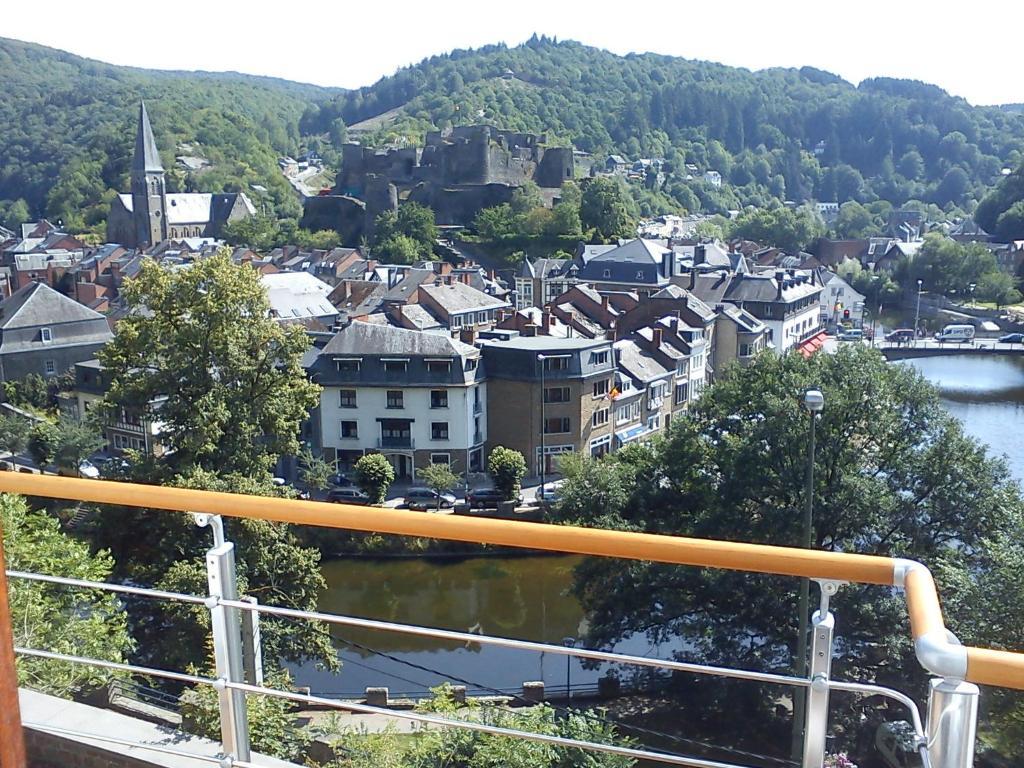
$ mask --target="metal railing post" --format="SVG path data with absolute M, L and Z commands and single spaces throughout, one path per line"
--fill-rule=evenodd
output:
M 973 767 L 979 696 L 979 689 L 977 685 L 959 680 L 931 679 L 930 684 L 926 730 L 927 736 L 927 751 L 932 768 L 969 768 Z
M 262 658 L 262 647 L 260 623 L 260 613 L 255 610 L 241 611 L 244 671 L 246 683 L 263 686 L 264 680 Z M 258 607 L 258 600 L 251 596 L 241 597 L 241 601 Z
M 224 606 L 219 600 L 238 600 L 233 542 L 222 542 L 208 551 L 206 556 L 216 673 L 219 680 L 234 683 L 244 683 L 243 668 L 241 626 L 237 609 Z M 224 753 L 242 761 L 250 761 L 250 746 L 245 691 L 218 687 L 222 742 Z
M 803 768 L 821 768 L 824 762 L 828 717 L 829 695 L 829 680 L 833 649 L 833 641 L 835 620 L 833 614 L 826 610 L 823 617 L 821 611 L 816 611 L 812 618 L 812 636 L 810 662 L 810 678 L 812 682 L 806 693 L 806 708 L 804 732 Z

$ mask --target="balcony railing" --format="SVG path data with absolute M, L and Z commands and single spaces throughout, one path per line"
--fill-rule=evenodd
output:
M 380 449 L 414 449 L 414 440 L 409 436 L 405 437 L 379 437 L 377 440 L 377 447 Z
M 521 649 L 557 655 L 749 681 L 806 691 L 803 768 L 822 768 L 831 693 L 886 697 L 906 708 L 925 768 L 967 768 L 972 765 L 979 684 L 1024 689 L 1024 654 L 959 645 L 944 626 L 934 582 L 926 567 L 913 561 L 863 555 L 467 517 L 426 515 L 399 510 L 380 510 L 368 517 L 365 507 L 16 473 L 0 473 L 0 491 L 75 501 L 191 512 L 213 529 L 214 545 L 207 554 L 210 595 L 191 595 L 29 573 L 9 572 L 10 577 L 203 605 L 210 609 L 217 678 L 93 659 L 39 649 L 13 648 L 20 655 L 47 658 L 215 688 L 220 694 L 222 765 L 250 766 L 246 698 L 253 695 L 277 697 L 299 703 L 395 717 L 438 727 L 459 728 L 674 765 L 727 768 L 728 764 L 678 754 L 537 734 L 415 712 L 394 710 L 270 688 L 244 681 L 240 612 L 303 619 L 452 641 Z M 341 528 L 350 530 L 432 538 L 814 579 L 821 587 L 821 603 L 814 615 L 810 673 L 802 677 L 621 654 L 270 606 L 239 599 L 235 586 L 234 545 L 224 541 L 220 515 Z M 904 590 L 918 660 L 932 676 L 927 723 L 923 723 L 913 699 L 898 691 L 870 684 L 832 679 L 830 669 L 836 620 L 830 609 L 830 597 L 846 582 L 881 585 Z M 5 601 L 0 599 L 0 760 L 6 768 L 23 768 L 24 758 L 17 718 L 16 681 Z M 118 738 L 100 735 L 95 738 L 118 742 Z M 6 595 L 6 584 L 0 583 L 0 598 Z M 71 733 L 50 725 L 48 731 Z

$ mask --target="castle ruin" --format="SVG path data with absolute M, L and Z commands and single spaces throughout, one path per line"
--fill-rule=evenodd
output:
M 400 200 L 420 203 L 433 208 L 438 225 L 469 225 L 481 209 L 510 202 L 514 190 L 528 180 L 537 183 L 549 206 L 564 182 L 575 177 L 572 147 L 547 147 L 546 136 L 500 130 L 486 124 L 456 127 L 428 133 L 423 147 L 371 149 L 352 142 L 342 147 L 342 165 L 332 194 L 308 199 L 302 225 L 316 229 L 337 229 L 347 241 L 368 234 L 368 227 L 380 212 L 395 210 Z

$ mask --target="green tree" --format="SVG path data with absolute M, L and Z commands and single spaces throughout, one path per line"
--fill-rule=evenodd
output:
M 520 452 L 501 446 L 496 446 L 491 452 L 488 459 L 488 471 L 492 478 L 497 489 L 501 491 L 506 500 L 516 499 L 520 494 L 522 480 L 526 473 L 527 467 L 525 459 Z
M 369 496 L 372 504 L 382 505 L 389 489 L 395 478 L 394 468 L 383 454 L 366 454 L 356 461 L 354 466 L 357 484 L 361 490 Z
M 731 236 L 755 241 L 767 246 L 774 246 L 791 253 L 803 250 L 825 233 L 824 224 L 817 212 L 806 206 L 796 210 L 784 207 L 746 211 L 738 217 L 734 223 Z
M 880 228 L 877 224 L 874 217 L 866 207 L 855 201 L 848 201 L 840 206 L 839 213 L 833 225 L 833 230 L 838 238 L 853 239 L 863 238 L 879 234 Z
M 1016 287 L 1016 283 L 1012 276 L 995 268 L 983 274 L 978 280 L 975 291 L 976 298 L 994 302 L 998 308 L 1011 304 L 1015 304 L 1021 300 L 1021 293 Z
M 122 292 L 129 314 L 120 322 L 116 338 L 97 353 L 105 369 L 111 373 L 110 387 L 103 401 L 106 413 L 116 413 L 122 408 L 141 414 L 161 426 L 157 439 L 170 450 L 162 463 L 165 477 L 199 468 L 224 475 L 268 476 L 279 455 L 295 455 L 299 449 L 297 437 L 300 424 L 318 401 L 319 387 L 309 382 L 300 362 L 309 342 L 301 326 L 280 324 L 269 317 L 269 305 L 258 275 L 251 267 L 233 265 L 229 254 L 223 251 L 184 270 L 169 270 L 147 259 L 137 278 L 126 282 Z
M 636 763 L 630 758 L 580 750 L 559 748 L 540 743 L 493 736 L 463 729 L 447 728 L 431 728 L 420 731 L 413 738 L 403 737 L 391 730 L 376 735 L 348 729 L 334 745 L 335 750 L 345 755 L 342 762 L 334 764 L 339 768 L 429 768 L 442 765 L 452 768 L 629 768 Z M 599 743 L 633 746 L 631 742 L 617 734 L 615 727 L 602 718 L 602 712 L 580 713 L 574 712 L 561 718 L 552 707 L 543 705 L 515 710 L 470 702 L 462 706 L 455 702 L 449 685 L 433 689 L 434 698 L 420 706 L 420 710 L 451 719 L 467 719 L 493 726 Z
M 456 487 L 461 481 L 460 476 L 451 471 L 450 464 L 431 463 L 417 471 L 417 477 L 424 482 L 426 486 L 438 493 L 437 509 L 440 509 L 441 501 L 440 495 Z
M 93 425 L 88 423 L 80 423 L 72 420 L 62 419 L 58 428 L 58 439 L 54 451 L 53 460 L 57 468 L 77 474 L 79 465 L 103 445 L 104 441 Z
M 50 465 L 54 459 L 60 443 L 60 429 L 54 424 L 48 421 L 38 421 L 28 431 L 27 449 L 34 462 L 41 470 Z
M 0 412 L 0 450 L 13 454 L 19 454 L 26 450 L 28 442 L 28 426 L 26 420 L 21 417 Z
M 15 645 L 123 663 L 132 645 L 123 608 L 112 593 L 54 585 L 13 578 L 10 583 L 10 602 Z M 56 518 L 41 512 L 29 512 L 23 497 L 4 494 L 0 496 L 0 510 L 7 566 L 11 570 L 26 571 L 99 582 L 109 581 L 113 563 L 108 552 L 91 553 L 88 545 L 63 534 Z M 21 656 L 18 662 L 19 685 L 69 698 L 100 687 L 119 674 L 91 666 Z
M 299 476 L 301 481 L 310 488 L 325 489 L 329 486 L 329 479 L 333 472 L 332 465 L 319 456 L 314 455 L 308 446 L 304 446 L 297 456 L 299 467 Z
M 827 404 L 818 421 L 812 541 L 816 549 L 911 557 L 937 567 L 941 592 L 954 571 L 960 579 L 987 579 L 986 546 L 994 536 L 1021 541 L 1022 495 L 1003 462 L 987 455 L 942 408 L 935 391 L 913 369 L 891 365 L 870 349 L 852 347 L 806 360 L 798 355 L 759 357 L 749 368 L 734 368 L 705 393 L 687 420 L 675 420 L 667 439 L 601 461 L 602 470 L 572 471 L 561 493 L 580 502 L 561 506 L 562 516 L 575 522 L 650 532 L 785 545 L 800 543 L 807 422 L 798 397 L 808 387 L 821 387 Z M 796 641 L 796 579 L 760 577 L 718 571 L 589 560 L 578 570 L 576 590 L 588 612 L 590 642 L 608 645 L 638 631 L 657 641 L 673 639 L 687 647 L 686 658 L 715 664 L 780 671 L 789 670 Z M 906 636 L 904 600 L 880 587 L 853 586 L 841 589 L 833 604 L 845 650 L 834 659 L 834 675 L 909 689 L 925 679 Z M 715 729 L 714 718 L 741 702 L 772 723 L 774 691 L 744 688 L 741 695 L 724 688 L 701 698 L 696 716 Z M 593 471 L 621 472 L 628 494 L 597 494 Z M 870 705 L 849 700 L 839 705 L 843 722 L 877 718 Z M 973 604 L 971 616 L 999 613 L 995 595 Z M 954 632 L 969 618 L 951 609 L 948 618 Z M 870 746 L 852 743 L 842 745 L 856 751 Z M 764 734 L 768 747 L 774 729 L 769 725 Z M 1016 573 L 1015 588 L 1021 590 L 1021 573 Z M 863 729 L 847 729 L 847 740 Z
M 590 181 L 582 191 L 580 210 L 581 225 L 586 230 L 592 230 L 600 237 L 607 240 L 621 237 L 626 238 L 635 236 L 638 213 L 631 197 L 620 180 L 603 177 L 598 177 Z
M 438 236 L 434 213 L 431 209 L 416 203 L 405 203 L 396 211 L 386 211 L 378 216 L 375 221 L 371 246 L 385 255 L 407 258 L 412 253 L 416 254 L 402 264 L 418 260 L 430 260 L 435 258 L 434 249 Z
M 487 240 L 498 240 L 516 233 L 516 219 L 509 204 L 502 204 L 497 206 L 482 209 L 474 219 L 473 226 L 478 235 Z
M 7 400 L 20 407 L 41 410 L 48 408 L 51 404 L 47 382 L 41 375 L 30 373 L 20 380 L 9 380 L 3 382 L 4 393 Z

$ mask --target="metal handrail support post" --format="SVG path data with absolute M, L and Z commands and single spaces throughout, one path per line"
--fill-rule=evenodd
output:
M 974 764 L 974 755 L 979 699 L 979 689 L 977 685 L 960 680 L 940 679 L 935 678 L 930 681 L 926 730 L 927 736 L 927 751 L 932 768 L 971 768 Z
M 823 614 L 817 610 L 812 616 L 812 635 L 810 652 L 810 673 L 811 685 L 806 691 L 806 705 L 804 727 L 803 757 L 802 764 L 803 768 L 822 768 L 824 761 L 828 720 L 830 670 L 833 654 L 833 643 L 835 622 L 833 614 L 827 611 Z
M 221 603 L 221 599 L 238 600 L 233 542 L 224 542 L 207 551 L 206 559 L 216 673 L 221 683 L 240 683 L 244 681 L 242 654 L 241 624 L 237 608 L 228 607 Z M 242 761 L 250 761 L 250 744 L 245 691 L 220 685 L 218 689 L 222 743 L 224 753 Z

